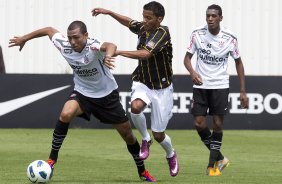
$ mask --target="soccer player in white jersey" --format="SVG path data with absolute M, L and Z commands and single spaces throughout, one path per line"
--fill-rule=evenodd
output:
M 224 117 L 228 109 L 229 80 L 229 76 L 227 72 L 228 60 L 228 56 L 231 55 L 235 62 L 237 72 L 240 84 L 240 99 L 242 108 L 248 108 L 248 101 L 245 90 L 245 78 L 244 69 L 238 47 L 237 38 L 228 30 L 220 26 L 220 23 L 223 19 L 221 6 L 213 4 L 206 9 L 206 19 L 207 25 L 197 29 L 192 32 L 188 46 L 186 55 L 184 59 L 184 64 L 191 76 L 193 84 L 193 102 L 191 112 L 193 115 L 196 129 L 201 139 L 210 151 L 209 161 L 207 169 L 207 175 L 212 176 L 219 176 L 224 168 L 229 165 L 229 160 L 225 157 L 224 157 L 220 151 L 222 143 L 223 132 L 222 127 Z M 211 132 L 206 123 L 206 116 L 207 114 L 211 115 L 213 120 L 212 128 L 214 132 Z M 191 63 L 191 58 L 196 51 L 197 53 L 197 61 L 194 69 Z
M 144 163 L 139 157 L 140 146 L 132 131 L 130 123 L 122 106 L 119 100 L 119 94 L 117 90 L 118 86 L 109 68 L 112 67 L 104 63 L 111 63 L 110 61 L 114 60 L 113 56 L 116 50 L 116 45 L 108 42 L 102 42 L 95 38 L 88 38 L 88 34 L 86 26 L 82 21 L 74 21 L 69 26 L 67 32 L 67 38 L 62 34 L 52 27 L 48 27 L 40 29 L 20 37 L 10 38 L 9 47 L 20 46 L 20 51 L 21 51 L 26 42 L 37 37 L 48 36 L 74 71 L 74 89 L 65 103 L 60 115 L 53 133 L 52 147 L 48 162 L 52 169 L 58 158 L 58 153 L 67 134 L 70 122 L 74 117 L 78 116 L 90 121 L 90 115 L 92 114 L 103 123 L 112 124 L 127 144 L 127 147 L 134 160 L 138 170 L 139 177 L 143 180 L 151 182 L 155 180 L 145 168 Z

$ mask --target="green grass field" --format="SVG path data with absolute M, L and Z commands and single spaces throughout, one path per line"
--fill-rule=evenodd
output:
M 146 167 L 159 183 L 165 183 L 169 184 L 173 183 L 222 184 L 234 184 L 251 183 L 258 184 L 265 183 L 278 184 L 282 183 L 282 145 L 280 141 L 282 138 L 282 131 L 224 131 L 224 137 L 222 151 L 231 161 L 230 166 L 224 170 L 223 175 L 219 177 L 209 177 L 204 174 L 208 159 L 208 151 L 200 141 L 197 134 L 194 130 L 170 130 L 166 132 L 171 136 L 174 146 L 177 151 L 180 164 L 180 172 L 178 176 L 174 178 L 170 177 L 167 164 L 165 158 L 165 153 L 160 146 L 156 142 L 152 145 L 150 155 L 146 162 Z M 111 183 L 142 183 L 137 176 L 137 171 L 133 161 L 127 150 L 125 145 L 115 130 L 72 129 L 71 128 L 60 152 L 59 157 L 51 183 L 56 184 L 87 184 L 102 183 L 106 184 Z M 1 160 L 0 179 L 0 184 L 26 184 L 30 183 L 27 179 L 26 172 L 26 168 L 31 161 L 38 159 L 47 159 L 51 147 L 52 129 L 0 129 L 0 156 Z M 140 140 L 139 134 L 135 131 L 138 138 Z

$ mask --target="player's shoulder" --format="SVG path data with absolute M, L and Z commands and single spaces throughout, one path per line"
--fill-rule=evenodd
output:
M 208 26 L 198 26 L 200 27 L 196 27 L 192 32 L 192 34 L 198 33 L 199 34 L 206 34 L 208 30 L 207 27 Z
M 56 32 L 52 37 L 52 40 L 58 39 L 61 40 L 68 40 L 66 36 L 63 36 L 65 35 L 60 32 Z
M 166 26 L 161 25 L 161 26 L 158 27 L 158 30 L 169 33 L 169 28 Z
M 99 51 L 100 49 L 100 47 L 103 43 L 97 38 L 88 38 L 87 42 L 87 46 L 90 47 L 91 50 L 94 51 Z
M 87 43 L 87 45 L 100 44 L 102 44 L 100 39 L 96 38 L 88 38 Z
M 223 37 L 230 37 L 237 40 L 237 36 L 229 29 L 225 27 L 222 27 L 221 30 L 222 35 L 223 33 Z

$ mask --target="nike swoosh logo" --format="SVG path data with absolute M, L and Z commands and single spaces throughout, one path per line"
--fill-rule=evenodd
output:
M 13 111 L 18 109 L 29 104 L 41 99 L 45 97 L 60 91 L 67 88 L 71 86 L 72 85 L 69 85 L 65 86 L 49 90 L 41 92 L 26 96 L 3 102 L 0 103 L 0 116 L 2 116 Z

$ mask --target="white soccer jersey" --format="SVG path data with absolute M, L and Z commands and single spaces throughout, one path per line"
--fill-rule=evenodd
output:
M 88 38 L 87 43 L 85 47 L 81 53 L 76 52 L 72 49 L 70 44 L 68 40 L 65 36 L 60 33 L 56 33 L 52 38 L 54 44 L 64 57 L 67 61 L 73 70 L 74 76 L 74 83 L 75 85 L 73 89 L 88 97 L 97 98 L 105 97 L 118 87 L 118 86 L 109 68 L 103 65 L 103 60 L 105 53 L 100 51 L 100 47 L 102 43 L 98 39 Z
M 212 89 L 216 89 L 229 88 L 229 76 L 227 72 L 229 54 L 235 59 L 239 58 L 240 55 L 237 42 L 237 38 L 228 30 L 224 28 L 221 28 L 220 32 L 215 36 L 210 33 L 208 30 L 207 24 L 206 26 L 200 28 L 193 31 L 191 35 L 190 41 L 186 52 L 193 54 L 197 51 L 196 71 L 201 77 L 204 83 L 200 86 L 196 85 L 192 86 L 196 88 Z

